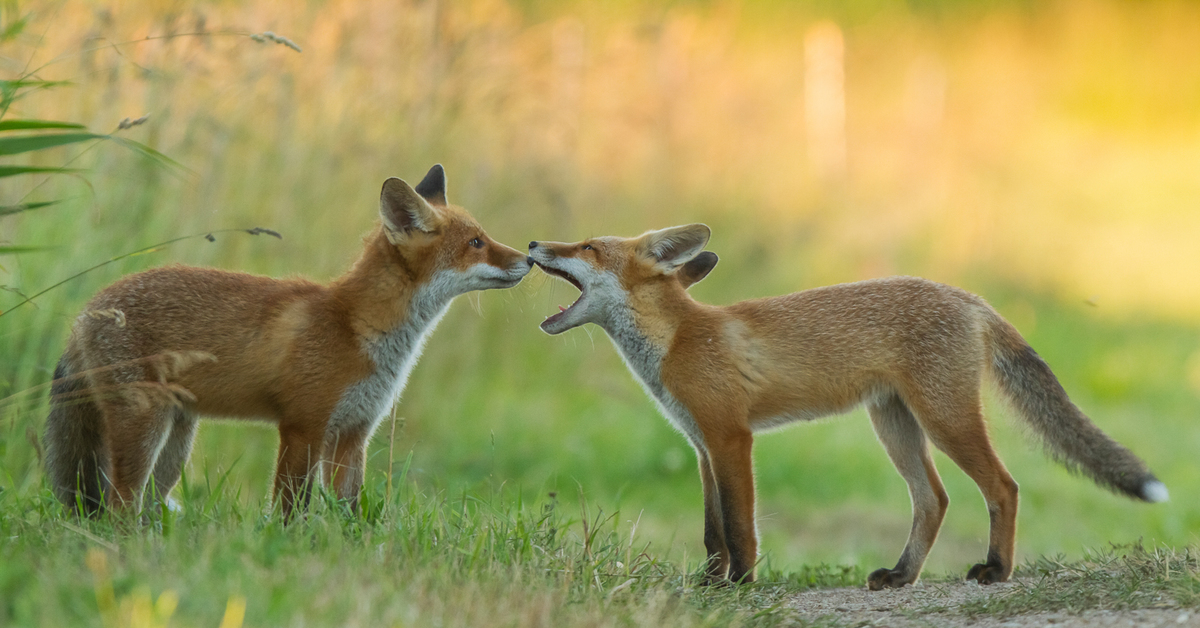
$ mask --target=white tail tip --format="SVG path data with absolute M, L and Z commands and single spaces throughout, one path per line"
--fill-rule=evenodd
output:
M 1165 485 L 1160 481 L 1156 480 L 1152 480 L 1144 484 L 1142 488 L 1142 494 L 1145 500 L 1152 503 L 1157 503 L 1169 501 L 1169 492 Z

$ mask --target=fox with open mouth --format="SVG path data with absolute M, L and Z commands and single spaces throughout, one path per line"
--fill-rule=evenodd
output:
M 981 381 L 987 373 L 1017 413 L 1044 440 L 1052 456 L 1117 493 L 1148 502 L 1166 501 L 1168 491 L 1139 458 L 1101 432 L 1070 400 L 1051 370 L 1015 329 L 981 298 L 953 287 L 914 277 L 894 277 L 812 289 L 788 295 L 713 307 L 693 300 L 685 290 L 716 267 L 718 256 L 704 249 L 712 232 L 701 223 L 648 232 L 636 238 L 602 237 L 571 243 L 531 241 L 528 254 L 542 270 L 579 288 L 581 297 L 540 324 L 545 332 L 555 335 L 590 322 L 607 331 L 628 366 L 672 424 L 687 437 L 697 454 L 704 497 L 708 581 L 752 582 L 758 555 L 751 448 L 755 432 L 866 406 L 878 438 L 909 488 L 914 513 L 910 537 L 895 567 L 876 570 L 867 579 L 873 591 L 915 582 L 940 529 L 949 501 L 931 457 L 929 442 L 944 452 L 976 482 L 986 502 L 992 526 L 987 558 L 970 569 L 966 577 L 984 584 L 1008 580 L 1013 570 L 1018 486 L 991 447 L 980 399 Z

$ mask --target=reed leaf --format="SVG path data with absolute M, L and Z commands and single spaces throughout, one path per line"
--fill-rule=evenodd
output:
M 57 121 L 40 120 L 30 119 L 12 119 L 0 121 L 0 131 L 21 130 L 48 129 L 87 129 L 84 125 L 76 123 Z
M 60 203 L 63 199 L 48 201 L 23 203 L 11 205 L 0 206 L 0 216 L 2 216 L 19 213 L 53 205 Z
M 32 151 L 45 149 L 99 139 L 104 139 L 109 136 L 87 132 L 82 133 L 69 133 L 30 135 L 15 137 L 6 137 L 0 138 L 0 156 L 14 155 Z
M 82 172 L 84 169 L 53 167 L 19 166 L 0 165 L 0 178 L 24 174 L 52 174 L 75 173 Z

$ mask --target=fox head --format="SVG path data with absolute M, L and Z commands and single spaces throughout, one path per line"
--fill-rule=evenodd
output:
M 389 178 L 383 183 L 379 208 L 388 256 L 397 273 L 408 277 L 417 285 L 429 285 L 440 297 L 449 298 L 469 291 L 513 287 L 531 270 L 532 262 L 525 254 L 491 239 L 475 219 L 464 210 L 447 202 L 445 171 L 439 163 L 432 167 L 422 181 L 413 187 L 400 178 Z
M 651 312 L 669 302 L 672 297 L 681 297 L 688 287 L 704 278 L 719 261 L 714 253 L 703 250 L 712 234 L 708 226 L 698 223 L 648 232 L 636 238 L 602 237 L 571 243 L 533 241 L 529 244 L 530 258 L 547 273 L 565 280 L 580 290 L 581 295 L 572 305 L 547 318 L 541 325 L 542 330 L 553 335 L 590 322 L 608 328 L 620 317 L 627 317 L 636 312 Z

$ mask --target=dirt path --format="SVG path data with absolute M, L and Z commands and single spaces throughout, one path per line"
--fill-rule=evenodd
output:
M 1040 612 L 1002 618 L 982 616 L 970 618 L 956 610 L 964 603 L 982 597 L 1004 594 L 1012 588 L 1012 583 L 986 586 L 965 583 L 923 583 L 898 590 L 871 592 L 863 588 L 826 589 L 799 593 L 790 605 L 807 620 L 826 618 L 848 626 L 885 626 L 899 628 L 938 626 L 984 628 L 1038 628 L 1143 627 L 1200 628 L 1200 611 L 1174 609 L 1148 609 L 1128 611 L 1088 611 L 1078 615 L 1061 612 Z

